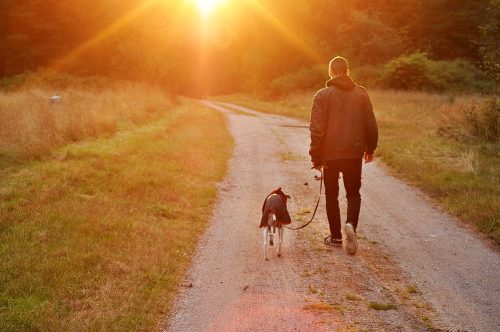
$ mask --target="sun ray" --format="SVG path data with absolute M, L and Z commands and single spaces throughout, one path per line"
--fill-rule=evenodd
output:
M 62 57 L 54 61 L 52 65 L 48 67 L 49 70 L 58 71 L 67 66 L 84 53 L 89 50 L 119 31 L 122 28 L 142 14 L 156 4 L 161 2 L 163 0 L 147 0 L 142 3 L 110 25 L 99 33 L 91 38 Z
M 317 51 L 282 22 L 267 9 L 257 0 L 247 0 L 246 2 L 260 15 L 279 32 L 294 46 L 315 63 L 323 63 L 325 60 L 321 53 Z

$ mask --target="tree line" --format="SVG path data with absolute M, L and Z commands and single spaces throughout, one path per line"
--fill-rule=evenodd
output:
M 349 58 L 353 67 L 382 66 L 404 54 L 423 53 L 431 60 L 465 60 L 498 81 L 499 67 L 499 28 L 500 0 L 294 0 L 256 0 L 228 1 L 210 16 L 204 17 L 197 11 L 194 0 L 113 0 L 101 1 L 79 0 L 66 1 L 52 0 L 0 0 L 0 77 L 4 78 L 44 69 L 75 74 L 145 81 L 161 85 L 172 92 L 190 95 L 204 93 L 221 93 L 264 88 L 287 73 L 327 62 L 333 55 L 343 55 Z

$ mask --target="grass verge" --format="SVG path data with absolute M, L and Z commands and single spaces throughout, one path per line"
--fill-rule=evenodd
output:
M 380 139 L 377 154 L 382 157 L 383 161 L 406 180 L 422 189 L 443 206 L 447 211 L 473 226 L 479 231 L 486 234 L 500 244 L 500 206 L 498 197 L 500 197 L 500 140 L 485 141 L 475 138 L 460 140 L 441 135 L 440 128 L 446 109 L 458 101 L 454 97 L 443 95 L 413 92 L 401 92 L 376 90 L 370 92 L 380 131 Z M 312 100 L 314 92 L 297 94 L 277 100 L 264 100 L 246 95 L 233 95 L 221 97 L 216 100 L 231 102 L 263 112 L 284 115 L 308 120 Z M 462 102 L 469 97 L 462 97 L 458 102 Z M 470 97 L 472 101 L 478 97 Z
M 166 315 L 188 265 L 199 234 L 205 229 L 216 192 L 216 182 L 223 177 L 232 144 L 223 116 L 215 111 L 184 101 L 155 121 L 143 126 L 120 131 L 115 136 L 64 146 L 38 160 L 0 156 L 0 330 L 38 330 L 47 331 L 92 330 L 120 331 L 127 330 L 154 330 Z

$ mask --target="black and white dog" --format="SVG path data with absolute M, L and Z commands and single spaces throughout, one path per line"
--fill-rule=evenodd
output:
M 274 243 L 273 239 L 276 229 L 278 229 L 279 240 L 278 247 L 278 257 L 281 257 L 281 252 L 283 240 L 284 227 L 283 226 L 291 223 L 291 219 L 287 209 L 287 199 L 291 198 L 290 196 L 284 193 L 280 187 L 269 194 L 264 201 L 262 209 L 262 217 L 261 219 L 260 228 L 264 227 L 263 233 L 264 239 L 264 256 L 265 260 L 268 260 L 267 250 L 268 246 L 268 237 L 269 239 L 269 243 L 272 247 Z

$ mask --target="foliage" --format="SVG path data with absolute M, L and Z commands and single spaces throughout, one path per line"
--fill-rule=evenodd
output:
M 416 33 L 420 35 L 419 45 L 421 50 L 426 51 L 432 58 L 442 60 L 451 60 L 459 58 L 463 58 L 475 62 L 480 59 L 479 52 L 479 42 L 481 39 L 480 27 L 488 11 L 488 0 L 463 0 L 459 2 L 451 0 L 421 0 L 422 15 L 419 21 Z
M 387 87 L 398 89 L 415 90 L 421 90 L 435 87 L 430 76 L 431 75 L 429 61 L 425 54 L 421 53 L 416 53 L 414 54 L 400 57 L 393 60 L 386 64 L 383 80 Z
M 384 68 L 381 66 L 365 65 L 367 66 L 356 67 L 351 69 L 351 73 L 350 75 L 356 83 L 365 87 L 369 88 L 378 87 L 382 85 L 382 79 L 384 72 Z
M 442 61 L 436 61 L 429 59 L 425 53 L 413 53 L 415 54 L 405 55 L 392 60 L 385 66 L 382 81 L 386 87 L 397 89 L 416 90 L 460 91 L 475 90 L 493 90 L 494 86 L 486 80 L 486 76 L 470 63 L 464 60 Z
M 274 80 L 271 85 L 273 95 L 288 95 L 294 92 L 309 90 L 313 88 L 320 89 L 324 84 L 324 83 L 328 78 L 328 71 L 327 66 L 322 66 L 321 65 L 308 68 L 303 68 L 295 72 L 289 73 Z
M 383 22 L 378 12 L 363 12 L 354 10 L 350 14 L 350 19 L 345 23 L 340 25 L 337 31 L 339 44 L 343 46 L 344 51 L 359 64 L 365 65 L 368 64 L 379 64 L 384 63 L 404 53 L 405 51 L 405 34 Z
M 312 67 L 300 69 L 297 71 L 286 74 L 274 80 L 271 84 L 271 91 L 266 91 L 266 86 L 264 89 L 256 90 L 264 96 L 278 97 L 283 96 L 288 96 L 290 99 L 294 93 L 301 92 L 312 89 L 317 90 L 325 86 L 325 82 L 330 78 L 328 75 L 328 65 L 317 65 Z M 379 66 L 366 65 L 361 67 L 357 67 L 351 70 L 351 77 L 353 77 L 354 81 L 365 87 L 374 87 L 381 86 L 382 78 L 384 71 L 383 67 Z
M 486 75 L 468 61 L 457 59 L 459 60 L 447 61 L 434 61 L 430 60 L 429 64 L 430 68 L 430 76 L 436 89 L 440 91 L 455 91 L 462 92 L 467 91 L 490 92 L 495 92 L 495 86 L 493 82 L 488 81 Z
M 60 1 L 31 0 L 27 1 L 0 0 L 0 77 L 9 77 L 30 71 L 37 72 L 42 68 L 88 76 L 102 76 L 151 82 L 171 92 L 196 96 L 245 90 L 254 91 L 266 87 L 284 75 L 319 64 L 328 62 L 333 55 L 346 55 L 355 68 L 381 65 L 404 54 L 426 51 L 433 60 L 463 59 L 482 68 L 498 76 L 498 11 L 498 0 L 461 1 L 441 0 L 303 0 L 291 2 L 287 0 L 231 1 L 207 20 L 201 19 L 194 7 L 195 1 L 178 1 L 172 0 L 152 1 L 132 0 L 91 2 L 86 0 Z
M 482 57 L 482 66 L 487 74 L 498 84 L 500 84 L 500 19 L 499 21 L 500 13 L 500 0 L 491 0 L 485 21 L 481 27 L 481 46 L 480 50 Z

